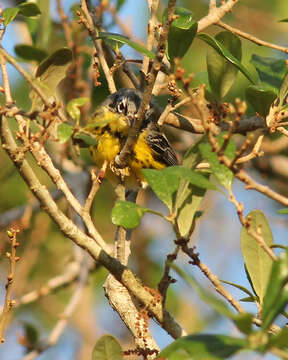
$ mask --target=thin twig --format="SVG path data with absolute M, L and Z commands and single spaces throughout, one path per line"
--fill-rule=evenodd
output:
M 164 268 L 163 274 L 161 279 L 157 287 L 162 297 L 162 301 L 163 305 L 165 304 L 167 293 L 169 287 L 169 285 L 176 281 L 171 277 L 169 273 L 170 273 L 171 263 L 176 259 L 180 249 L 180 245 L 177 245 L 172 253 L 167 255 Z
M 15 307 L 19 306 L 29 304 L 38 300 L 43 297 L 47 296 L 57 290 L 61 289 L 70 285 L 74 283 L 78 279 L 81 268 L 79 262 L 73 261 L 67 265 L 64 273 L 56 276 L 48 280 L 47 283 L 40 288 L 32 291 L 23 295 L 18 299 L 15 300 Z M 89 267 L 89 272 L 95 271 L 95 263 Z
M 229 0 L 225 2 L 220 7 L 216 7 L 212 6 L 209 11 L 208 15 L 202 18 L 198 23 L 198 32 L 202 31 L 209 26 L 216 23 L 229 12 L 231 11 L 233 7 L 239 1 L 237 0 Z
M 15 302 L 11 299 L 12 287 L 14 279 L 16 263 L 20 258 L 16 256 L 16 249 L 19 245 L 17 238 L 17 234 L 19 231 L 15 229 L 10 229 L 7 233 L 11 243 L 11 252 L 7 252 L 6 255 L 9 260 L 10 265 L 10 269 L 9 274 L 7 277 L 7 282 L 5 288 L 6 292 L 5 297 L 3 309 L 0 320 L 0 343 L 4 343 L 4 333 L 8 320 L 9 314 Z
M 130 130 L 129 135 L 127 139 L 125 144 L 120 153 L 116 158 L 115 161 L 119 167 L 125 167 L 128 159 L 139 134 L 139 131 L 147 109 L 148 105 L 150 101 L 153 89 L 156 79 L 157 75 L 161 68 L 161 66 L 165 53 L 166 43 L 171 22 L 173 21 L 173 16 L 176 4 L 176 0 L 169 0 L 168 7 L 167 18 L 162 31 L 160 35 L 156 53 L 156 57 L 152 64 L 152 68 L 148 76 L 146 88 L 143 94 L 142 101 L 139 109 L 133 126 Z
M 174 104 L 168 103 L 158 120 L 158 122 L 157 122 L 160 127 L 164 124 L 166 119 L 171 112 L 176 110 L 178 108 L 192 101 L 190 97 L 187 97 L 185 98 L 176 104 Z
M 106 78 L 108 85 L 110 93 L 116 92 L 117 90 L 114 80 L 107 63 L 105 57 L 101 44 L 101 40 L 97 39 L 97 33 L 95 29 L 97 27 L 97 23 L 95 23 L 95 17 L 91 14 L 92 10 L 88 1 L 86 0 L 81 0 L 81 7 L 84 14 L 86 18 L 85 18 L 79 14 L 79 17 L 81 21 L 86 28 L 92 40 L 94 45 L 97 52 L 98 57 Z
M 215 9 L 217 5 L 217 4 L 216 0 L 210 0 L 209 7 L 209 11 L 211 11 Z
M 62 0 L 57 0 L 57 6 L 58 12 L 60 16 L 64 32 L 64 33 L 68 47 L 72 49 L 74 47 L 74 43 L 72 37 L 71 30 L 68 18 L 63 9 L 62 4 Z
M 288 130 L 281 126 L 282 127 L 278 127 L 277 130 L 283 134 L 284 136 L 288 137 Z
M 181 246 L 182 251 L 189 256 L 192 260 L 192 264 L 197 266 L 213 285 L 216 291 L 221 295 L 240 313 L 244 313 L 245 311 L 239 302 L 235 299 L 233 297 L 223 286 L 221 282 L 217 276 L 211 272 L 207 265 L 206 265 L 200 260 L 199 255 L 199 254 L 195 252 L 195 248 L 189 248 L 186 240 L 180 239 L 181 240 L 175 242 Z
M 13 222 L 16 221 L 21 218 L 24 214 L 27 208 L 27 204 L 19 206 L 18 206 L 9 210 L 6 212 L 0 214 L 0 228 L 3 228 L 7 226 Z M 40 203 L 36 200 L 38 199 L 34 199 L 30 206 L 32 213 L 37 212 L 40 208 Z M 51 195 L 54 200 L 58 200 L 63 194 L 58 189 L 56 190 L 51 191 Z
M 22 75 L 29 84 L 31 87 L 37 94 L 41 99 L 43 103 L 47 108 L 51 107 L 51 103 L 47 100 L 47 96 L 45 96 L 41 89 L 36 85 L 35 80 L 18 64 L 14 58 L 10 55 L 1 47 L 0 48 L 0 55 L 4 57 L 9 63 L 13 65 L 18 72 Z
M 152 1 L 149 7 L 150 7 L 150 17 L 148 22 L 148 26 L 147 30 L 148 34 L 147 38 L 146 47 L 148 50 L 152 50 L 155 37 L 155 30 L 157 22 L 157 11 L 159 4 L 159 0 L 152 0 Z M 148 56 L 144 55 L 143 59 L 142 68 L 142 72 L 146 75 L 147 75 L 149 66 L 150 59 Z
M 84 289 L 87 283 L 87 278 L 89 273 L 88 270 L 87 262 L 84 260 L 81 266 L 81 270 L 78 282 L 74 292 L 71 298 L 59 320 L 54 327 L 49 336 L 47 340 L 41 344 L 40 344 L 39 348 L 32 351 L 23 357 L 22 360 L 31 360 L 35 358 L 40 354 L 49 348 L 53 346 L 58 342 L 60 337 L 63 333 L 67 325 L 69 319 L 73 314 L 82 297 Z
M 92 185 L 90 191 L 88 195 L 83 209 L 84 211 L 85 212 L 89 214 L 91 209 L 92 204 L 96 194 L 98 191 L 105 175 L 107 169 L 108 163 L 109 162 L 105 161 L 104 162 L 98 176 L 95 174 L 95 170 L 94 169 L 91 171 L 91 175 Z
M 261 234 L 259 234 L 253 230 L 251 226 L 251 222 L 247 219 L 244 218 L 243 210 L 243 204 L 238 202 L 238 201 L 231 189 L 229 191 L 229 200 L 234 204 L 237 211 L 238 217 L 243 227 L 245 227 L 249 235 L 251 235 L 258 243 L 273 261 L 277 260 L 277 257 L 273 251 L 265 242 Z
M 232 32 L 233 33 L 242 37 L 257 44 L 258 45 L 264 46 L 277 50 L 281 51 L 285 53 L 288 53 L 288 48 L 275 44 L 264 41 L 252 35 L 241 30 L 235 28 L 219 20 L 215 25 L 216 25 L 225 29 Z
M 157 320 L 161 325 L 172 337 L 176 338 L 181 337 L 184 331 L 171 315 L 162 307 L 161 303 L 155 303 L 153 296 L 142 286 L 130 269 L 120 264 L 116 259 L 112 257 L 97 244 L 94 239 L 88 236 L 84 233 L 59 209 L 57 205 L 51 197 L 46 187 L 41 184 L 27 160 L 23 159 L 18 160 L 15 156 L 18 152 L 18 148 L 7 123 L 7 119 L 2 118 L 1 127 L 2 146 L 5 150 L 18 169 L 23 178 L 33 193 L 39 200 L 45 210 L 58 226 L 62 232 L 79 246 L 85 249 L 92 257 L 95 261 L 99 262 L 113 274 L 116 279 L 120 282 L 137 298 L 139 302 L 146 305 L 149 311 Z
M 241 157 L 236 160 L 236 164 L 238 164 L 250 161 L 251 160 L 256 157 L 259 157 L 264 155 L 264 152 L 260 150 L 262 144 L 263 138 L 264 140 L 264 135 L 260 135 L 257 140 L 251 152 L 247 155 Z

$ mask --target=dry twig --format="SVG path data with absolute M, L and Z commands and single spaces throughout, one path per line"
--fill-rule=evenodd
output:
M 11 242 L 11 252 L 7 252 L 6 255 L 9 260 L 10 265 L 10 269 L 9 274 L 7 277 L 7 283 L 5 287 L 6 292 L 4 304 L 0 320 L 0 343 L 4 343 L 4 333 L 8 320 L 9 315 L 11 310 L 15 303 L 15 301 L 11 299 L 13 281 L 14 281 L 16 263 L 20 258 L 16 254 L 16 250 L 19 245 L 17 240 L 17 236 L 18 230 L 12 228 L 6 232 Z

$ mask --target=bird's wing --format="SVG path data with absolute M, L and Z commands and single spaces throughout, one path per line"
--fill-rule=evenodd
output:
M 146 139 L 147 143 L 155 153 L 158 158 L 167 165 L 169 166 L 178 165 L 178 161 L 175 152 L 169 143 L 168 140 L 164 134 L 154 125 L 152 130 L 150 125 L 147 130 L 148 131 Z

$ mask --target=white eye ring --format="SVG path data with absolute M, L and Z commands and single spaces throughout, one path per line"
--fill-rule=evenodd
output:
M 127 112 L 127 99 L 125 98 L 124 97 L 118 105 L 117 104 L 117 109 L 118 113 L 123 113 Z

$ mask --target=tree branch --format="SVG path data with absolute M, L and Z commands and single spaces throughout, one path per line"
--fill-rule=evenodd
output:
M 168 7 L 167 18 L 162 31 L 160 35 L 156 53 L 156 57 L 153 62 L 151 71 L 149 73 L 145 90 L 144 91 L 141 104 L 139 109 L 133 126 L 130 131 L 127 139 L 125 144 L 120 153 L 115 160 L 119 167 L 125 167 L 134 145 L 137 139 L 146 110 L 151 98 L 152 93 L 158 72 L 160 71 L 162 62 L 165 54 L 166 43 L 171 22 L 173 21 L 173 16 L 176 4 L 176 0 L 169 0 Z

